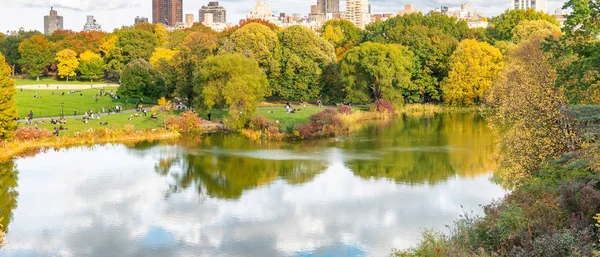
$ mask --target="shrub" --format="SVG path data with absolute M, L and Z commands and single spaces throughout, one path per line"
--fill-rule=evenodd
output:
M 381 99 L 380 99 L 373 103 L 371 107 L 372 111 L 375 111 L 381 113 L 394 113 L 395 111 L 393 105 L 388 101 Z
M 349 129 L 343 124 L 339 117 L 338 118 L 339 113 L 337 109 L 327 109 L 323 111 L 310 116 L 308 124 L 299 124 L 296 128 L 302 138 L 309 138 L 321 136 L 332 135 L 344 132 Z
M 202 127 L 201 122 L 202 120 L 198 117 L 196 113 L 190 111 L 182 112 L 179 116 L 169 118 L 166 123 L 167 127 L 172 128 L 182 133 L 194 134 L 198 134 L 202 132 Z
M 353 111 L 351 107 L 347 105 L 342 105 L 340 106 L 339 106 L 337 111 L 341 114 L 348 115 L 352 113 Z
M 23 141 L 32 140 L 38 140 L 52 137 L 52 135 L 49 131 L 45 129 L 41 129 L 33 127 L 19 127 L 15 132 L 15 140 Z
M 249 127 L 250 129 L 259 130 L 266 129 L 271 126 L 271 122 L 263 116 L 261 115 L 257 115 L 250 119 Z

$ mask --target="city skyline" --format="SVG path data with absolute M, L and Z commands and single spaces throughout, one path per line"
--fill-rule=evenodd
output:
M 81 21 L 86 19 L 89 14 L 102 21 L 102 26 L 105 31 L 111 31 L 122 26 L 132 26 L 135 16 L 152 17 L 152 0 L 131 0 L 127 1 L 115 0 L 108 0 L 101 3 L 89 0 L 50 0 L 43 3 L 33 0 L 7 0 L 0 9 L 0 32 L 4 33 L 8 30 L 16 30 L 22 27 L 26 30 L 36 30 L 44 32 L 43 16 L 47 14 L 52 5 L 64 19 L 64 29 L 69 29 L 75 31 L 81 31 Z M 397 12 L 403 9 L 405 4 L 413 4 L 417 10 L 421 10 L 425 13 L 438 7 L 443 6 L 457 7 L 466 2 L 473 8 L 480 10 L 485 16 L 492 16 L 497 15 L 510 7 L 510 0 L 477 1 L 443 0 L 409 1 L 375 0 L 369 0 L 373 13 L 382 13 Z M 279 0 L 266 0 L 274 13 L 284 12 L 289 14 L 298 13 L 304 16 L 308 16 L 311 5 L 316 4 L 316 0 L 295 0 L 291 1 Z M 254 6 L 255 0 L 229 0 L 218 2 L 227 9 L 227 22 L 237 24 L 239 20 L 244 18 Z M 183 14 L 197 14 L 202 5 L 207 5 L 209 1 L 201 1 L 183 0 Z M 555 9 L 560 7 L 564 4 L 565 0 L 548 0 L 548 12 L 553 13 Z M 340 1 L 340 11 L 345 11 L 346 1 Z

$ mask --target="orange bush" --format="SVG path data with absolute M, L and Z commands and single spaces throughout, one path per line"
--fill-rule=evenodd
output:
M 52 135 L 49 131 L 45 129 L 41 129 L 33 127 L 20 127 L 15 131 L 15 135 L 14 139 L 20 141 L 36 140 L 48 138 L 52 137 Z

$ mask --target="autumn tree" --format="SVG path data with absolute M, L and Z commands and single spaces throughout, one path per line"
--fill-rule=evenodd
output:
M 568 105 L 562 89 L 555 87 L 556 71 L 549 62 L 549 55 L 541 50 L 541 44 L 545 37 L 536 36 L 521 44 L 511 52 L 505 67 L 492 87 L 486 99 L 489 106 L 493 108 L 493 113 L 490 117 L 492 126 L 498 133 L 498 159 L 504 181 L 512 184 L 516 183 L 529 176 L 541 165 L 542 161 L 548 158 L 557 158 L 563 153 L 575 149 L 577 143 L 567 113 Z
M 555 25 L 559 25 L 555 18 L 544 12 L 538 12 L 533 9 L 529 9 L 525 10 L 520 9 L 518 10 L 508 10 L 498 16 L 494 17 L 490 20 L 489 36 L 494 40 L 511 40 L 513 37 L 513 29 L 523 21 L 532 20 L 545 20 Z
M 168 93 L 167 96 L 171 96 L 171 94 L 175 91 L 176 87 L 176 83 L 178 74 L 175 70 L 175 62 L 174 58 L 179 51 L 163 48 L 157 48 L 150 59 L 150 63 L 153 67 L 156 70 L 164 77 Z
M 38 81 L 40 76 L 44 75 L 44 68 L 45 68 L 52 63 L 54 59 L 53 46 L 51 42 L 45 39 L 45 37 L 41 35 L 35 35 L 25 40 L 19 45 L 18 49 L 21 56 L 20 63 L 23 67 L 29 76 L 36 77 Z
M 164 46 L 168 43 L 169 39 L 169 33 L 164 25 L 160 23 L 157 23 L 154 30 L 154 36 L 155 36 L 157 40 L 158 46 Z
M 16 118 L 18 117 L 16 101 L 15 99 L 16 93 L 16 89 L 13 81 L 10 77 L 10 73 L 11 74 L 9 65 L 5 61 L 4 57 L 0 52 L 0 140 L 6 140 L 12 138 L 13 133 L 17 126 Z
M 101 56 L 91 51 L 86 51 L 80 55 L 79 60 L 79 66 L 78 71 L 80 74 L 81 78 L 86 79 L 92 81 L 101 79 L 104 73 L 106 66 Z
M 360 44 L 361 36 L 361 32 L 360 28 L 356 27 L 352 22 L 344 19 L 332 19 L 324 23 L 321 29 L 321 37 L 328 41 L 334 46 L 336 55 L 338 60 L 340 60 L 345 52 L 355 45 Z
M 56 54 L 56 58 L 58 70 L 58 75 L 62 78 L 66 78 L 68 82 L 70 77 L 76 76 L 76 71 L 79 67 L 79 63 L 76 52 L 70 49 L 66 49 L 61 51 Z
M 178 51 L 159 47 L 160 48 L 156 48 L 149 61 L 152 66 L 156 68 L 158 67 L 161 61 L 171 62 Z
M 241 129 L 254 116 L 259 102 L 263 100 L 268 94 L 268 82 L 266 76 L 260 68 L 255 60 L 243 56 L 239 54 L 226 54 L 206 58 L 197 70 L 195 74 L 196 85 L 193 90 L 202 97 L 202 102 L 200 107 L 211 108 L 215 106 L 226 106 L 229 110 L 229 115 L 225 120 L 226 124 L 233 129 Z
M 346 100 L 352 102 L 365 103 L 369 103 L 379 99 L 383 99 L 398 103 L 404 102 L 404 98 L 407 91 L 412 87 L 411 78 L 411 74 L 415 62 L 413 53 L 406 47 L 399 45 L 374 43 L 368 42 L 353 48 L 345 54 L 341 62 L 341 71 L 346 91 Z
M 538 35 L 546 36 L 553 35 L 558 35 L 562 32 L 559 26 L 550 22 L 546 20 L 525 20 L 514 27 L 512 31 L 513 36 L 512 41 L 516 43 L 526 40 L 533 36 Z
M 164 77 L 154 69 L 148 61 L 140 58 L 129 63 L 123 70 L 121 77 L 121 85 L 118 89 L 118 94 L 119 94 L 125 97 L 144 98 L 158 99 L 159 98 L 167 95 Z
M 107 35 L 105 32 L 93 31 L 88 32 L 83 31 L 68 35 L 62 40 L 57 42 L 56 45 L 57 50 L 70 49 L 76 52 L 78 55 L 86 51 L 92 51 L 98 54 L 100 45 L 103 43 L 104 39 Z
M 319 96 L 322 86 L 320 79 L 324 68 L 335 62 L 335 53 L 332 45 L 312 31 L 306 28 L 299 26 L 291 26 L 280 32 L 279 37 L 282 52 L 281 65 L 281 75 L 277 85 L 274 85 L 274 93 L 286 99 L 297 100 L 306 100 Z
M 493 81 L 501 70 L 503 66 L 503 60 L 501 52 L 499 50 L 485 42 L 478 42 L 473 39 L 468 39 L 461 42 L 450 58 L 449 70 L 449 74 L 442 86 L 444 101 L 451 106 L 456 106 L 471 107 L 480 104 L 491 86 Z
M 277 83 L 280 69 L 280 55 L 281 51 L 277 35 L 276 33 L 266 26 L 259 23 L 250 23 L 237 30 L 229 37 L 230 51 L 233 52 L 239 53 L 249 58 L 256 60 L 267 76 L 270 85 Z
M 158 47 L 158 42 L 156 36 L 150 32 L 144 30 L 134 29 L 126 28 L 128 29 L 123 29 L 118 32 L 118 39 L 115 44 L 116 48 L 120 49 L 120 54 L 122 57 L 124 63 L 129 63 L 130 61 L 142 58 L 148 61 L 157 45 Z

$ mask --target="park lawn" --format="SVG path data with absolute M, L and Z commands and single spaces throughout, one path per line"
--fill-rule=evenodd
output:
M 67 118 L 67 124 L 62 126 L 68 128 L 67 130 L 60 131 L 60 136 L 72 135 L 77 132 L 86 131 L 90 129 L 96 130 L 102 128 L 122 129 L 127 125 L 133 125 L 136 130 L 140 130 L 158 128 L 163 125 L 163 120 L 170 114 L 165 114 L 159 113 L 158 119 L 150 119 L 151 112 L 146 115 L 148 116 L 143 116 L 139 113 L 140 117 L 135 117 L 133 113 L 127 113 L 125 114 L 121 114 L 101 115 L 100 120 L 90 120 L 87 124 L 83 123 L 81 116 L 77 118 Z M 38 124 L 38 128 L 42 129 L 46 129 L 51 132 L 53 131 L 54 127 L 60 127 L 60 124 L 51 124 L 50 121 L 45 121 L 45 124 Z M 34 124 L 30 125 L 21 121 L 18 126 L 34 126 Z M 108 125 L 100 125 L 101 122 L 108 122 Z
M 34 79 L 27 79 L 19 78 L 15 79 L 15 85 L 17 86 L 32 85 L 42 85 L 46 84 L 50 85 L 61 84 L 73 84 L 77 85 L 84 84 L 82 85 L 102 84 L 106 84 L 105 82 L 101 81 L 94 82 L 86 81 L 63 81 L 55 80 L 51 77 L 41 77 L 39 81 L 38 81 Z
M 314 106 L 308 106 L 305 108 L 297 106 L 291 106 L 294 108 L 302 108 L 302 110 L 295 113 L 287 113 L 285 107 L 262 107 L 257 110 L 257 115 L 261 115 L 270 120 L 278 121 L 282 124 L 289 124 L 287 125 L 296 124 L 304 124 L 308 123 L 308 118 L 312 115 L 320 112 L 324 109 Z
M 122 106 L 124 110 L 130 109 L 134 109 L 137 99 L 129 99 L 127 106 L 124 99 L 115 100 L 108 96 L 103 96 L 99 98 L 98 102 L 94 101 L 94 97 L 99 91 L 99 89 L 87 89 L 81 90 L 82 96 L 78 93 L 72 94 L 68 94 L 69 90 L 51 90 L 17 89 L 16 99 L 19 117 L 25 119 L 30 110 L 34 113 L 34 118 L 47 117 L 60 117 L 63 106 L 60 104 L 64 102 L 64 116 L 72 116 L 77 109 L 77 115 L 83 115 L 84 112 L 92 109 L 96 114 L 103 106 L 107 110 L 118 105 Z M 118 89 L 115 87 L 104 87 L 105 91 L 113 90 L 113 92 Z M 144 104 L 154 104 L 154 101 L 145 99 Z M 34 96 L 41 96 L 41 98 L 34 98 Z M 64 92 L 64 96 L 61 94 Z

